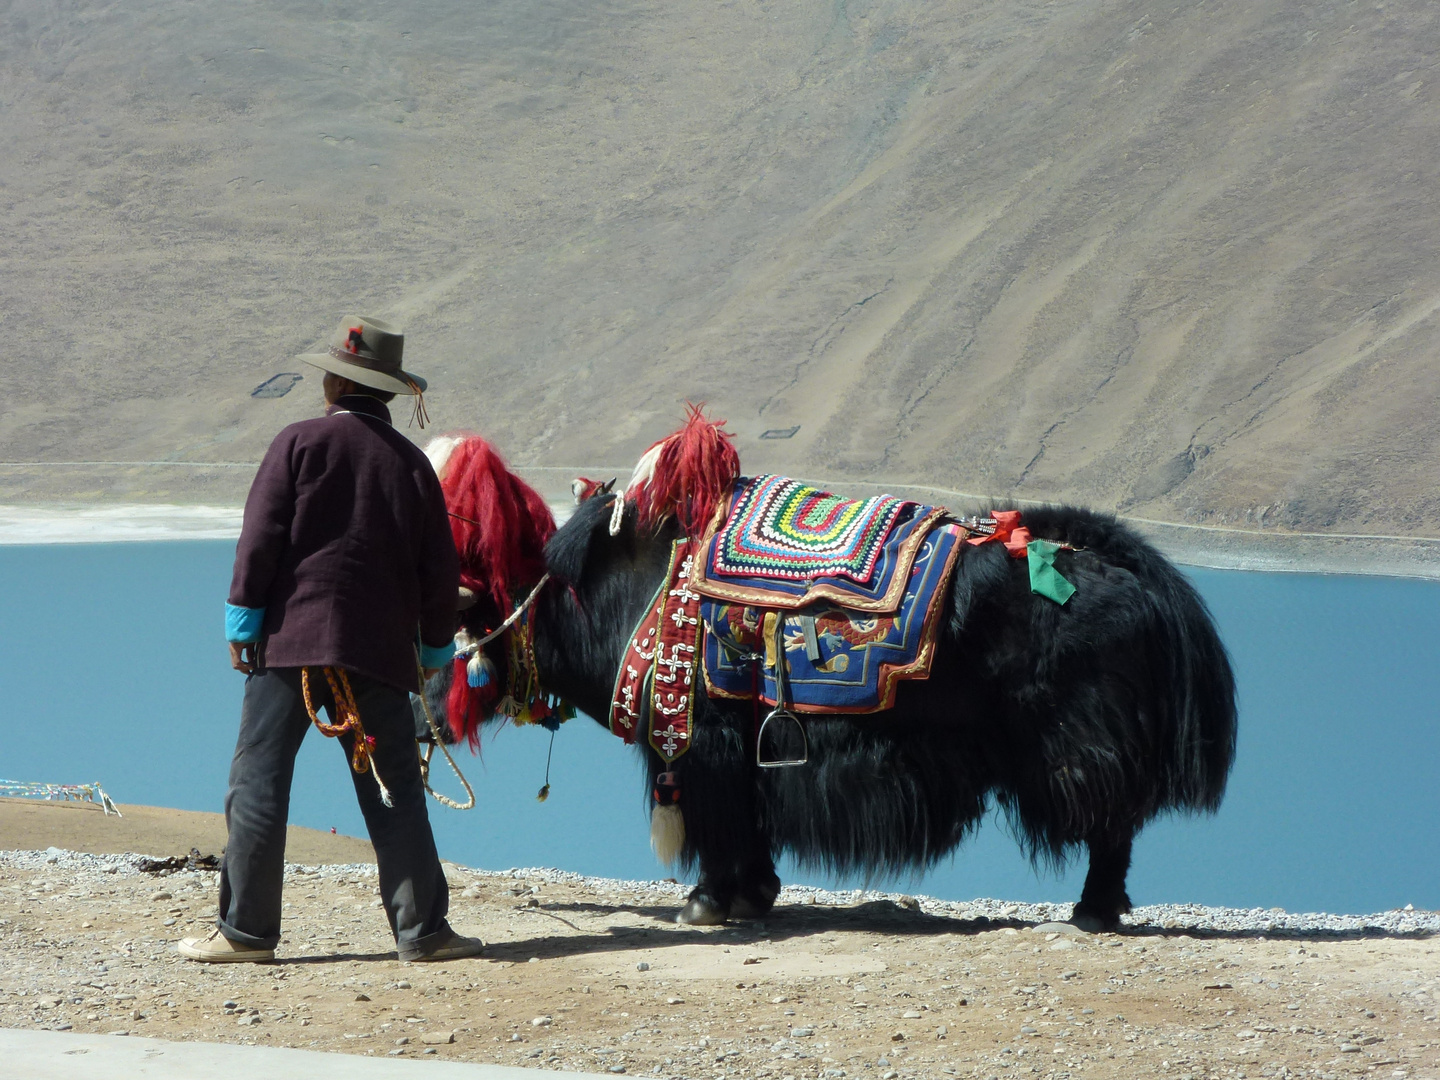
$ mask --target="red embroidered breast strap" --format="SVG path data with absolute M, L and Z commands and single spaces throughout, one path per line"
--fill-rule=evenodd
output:
M 700 650 L 701 620 L 699 616 L 700 595 L 690 587 L 695 545 L 692 540 L 684 539 L 674 542 L 667 572 L 625 648 L 612 699 L 609 720 L 610 731 L 632 744 L 643 727 L 647 742 L 668 765 L 681 756 L 690 746 Z

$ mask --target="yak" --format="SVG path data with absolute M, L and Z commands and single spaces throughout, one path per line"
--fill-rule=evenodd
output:
M 696 925 L 762 916 L 772 908 L 780 888 L 774 859 L 787 852 L 801 865 L 837 873 L 896 874 L 924 870 L 955 850 L 997 803 L 1032 860 L 1061 864 L 1085 848 L 1089 869 L 1071 921 L 1087 931 L 1115 930 L 1132 905 L 1126 891 L 1133 837 L 1148 821 L 1165 812 L 1213 812 L 1223 796 L 1236 745 L 1235 685 L 1229 659 L 1203 600 L 1175 566 L 1112 515 L 1064 505 L 1023 511 L 1031 535 L 1067 545 L 1054 564 L 1076 588 L 1064 606 L 1032 592 L 1024 559 L 1011 558 L 1000 544 L 963 545 L 947 589 L 930 677 L 900 684 L 891 709 L 862 715 L 804 717 L 809 763 L 796 768 L 758 768 L 753 703 L 708 697 L 699 679 L 689 750 L 670 766 L 641 741 L 651 779 L 678 786 L 684 835 L 675 854 L 699 879 L 676 919 Z M 631 633 L 667 573 L 672 541 L 700 527 L 739 471 L 728 433 L 696 412 L 682 430 L 653 446 L 624 493 L 590 483 L 572 517 L 557 529 L 544 502 L 479 438 L 449 440 L 435 459 L 450 503 L 466 583 L 479 600 L 461 616 L 466 633 L 478 640 L 529 594 L 533 662 L 544 689 L 594 718 L 608 717 L 619 665 Z M 424 690 L 432 709 L 459 738 L 496 719 L 493 693 L 481 715 L 468 706 L 463 666 L 443 672 Z M 482 650 L 501 684 L 515 655 L 502 635 Z

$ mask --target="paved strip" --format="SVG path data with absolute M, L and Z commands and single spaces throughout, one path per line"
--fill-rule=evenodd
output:
M 484 1064 L 360 1056 L 271 1047 L 181 1042 L 147 1038 L 0 1028 L 0 1058 L 6 1080 L 45 1080 L 74 1075 L 116 1080 L 231 1080 L 244 1074 L 276 1080 L 397 1080 L 423 1076 L 440 1080 L 526 1080 L 572 1078 L 603 1079 L 597 1074 L 551 1071 Z

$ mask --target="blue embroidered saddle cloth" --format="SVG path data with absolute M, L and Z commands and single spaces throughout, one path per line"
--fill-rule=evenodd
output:
M 782 476 L 761 476 L 737 480 L 724 516 L 703 536 L 691 587 L 708 598 L 751 606 L 790 610 L 825 601 L 853 611 L 894 615 L 900 606 L 920 546 L 946 511 L 885 495 L 863 500 L 845 499 Z
M 902 680 L 928 678 L 944 606 L 945 589 L 966 532 L 957 525 L 943 524 L 919 533 L 893 611 L 886 613 L 849 609 L 824 599 L 798 610 L 776 610 L 774 605 L 754 605 L 708 596 L 699 606 L 704 629 L 702 659 L 707 691 L 716 698 L 748 699 L 756 695 L 769 704 L 776 704 L 777 636 L 787 665 L 786 704 L 798 712 L 839 714 L 875 712 L 893 707 L 896 690 Z M 706 594 L 709 584 L 696 590 Z

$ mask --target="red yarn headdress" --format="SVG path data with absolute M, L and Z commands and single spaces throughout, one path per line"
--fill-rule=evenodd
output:
M 734 436 L 723 430 L 725 421 L 708 419 L 702 405 L 686 404 L 687 418 L 681 429 L 652 445 L 641 458 L 625 492 L 625 499 L 637 508 L 639 529 L 651 531 L 673 514 L 686 536 L 698 537 L 712 519 L 720 503 L 728 497 L 741 470 L 738 454 L 732 444 Z
M 556 529 L 554 517 L 544 498 L 509 469 L 498 453 L 479 436 L 453 436 L 434 440 L 425 448 L 441 480 L 461 567 L 461 585 L 493 600 L 502 616 L 511 613 L 515 592 L 532 586 L 545 572 L 543 548 Z M 493 714 L 501 690 L 494 665 L 485 656 L 457 657 L 447 701 L 447 717 L 452 733 L 478 750 L 480 725 Z M 472 684 L 469 670 L 472 666 L 484 679 Z
M 545 573 L 543 547 L 556 529 L 554 516 L 543 497 L 508 468 L 503 459 L 484 439 L 477 436 L 464 436 L 430 444 L 441 453 L 453 441 L 453 449 L 437 464 L 461 566 L 461 585 L 491 597 L 504 614 L 508 614 L 515 601 L 511 591 L 530 587 Z

